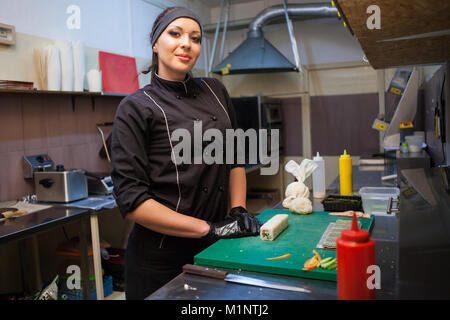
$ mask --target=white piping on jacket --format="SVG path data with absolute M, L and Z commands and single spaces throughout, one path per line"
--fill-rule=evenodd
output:
M 206 82 L 204 79 L 201 79 L 202 82 L 205 83 L 205 84 L 213 94 L 216 99 L 219 103 L 222 108 L 226 114 L 228 119 L 230 123 L 231 128 L 232 127 L 232 123 L 230 119 L 229 115 L 225 108 L 212 89 L 211 88 Z
M 179 181 L 179 174 L 174 152 L 169 129 L 168 122 L 166 115 L 162 107 L 159 106 L 159 105 L 147 92 L 143 91 L 146 96 L 150 98 L 161 111 L 163 114 L 165 121 L 167 133 L 171 149 L 171 154 L 172 160 L 175 165 L 176 173 L 176 177 L 178 190 L 178 194 L 179 194 L 177 203 L 175 211 L 178 211 L 179 206 L 181 199 L 181 189 Z M 159 248 L 161 248 L 165 235 L 162 236 Z

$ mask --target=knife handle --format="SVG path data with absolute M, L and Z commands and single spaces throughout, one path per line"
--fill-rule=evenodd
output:
M 225 278 L 228 274 L 228 272 L 221 270 L 214 269 L 212 268 L 204 267 L 196 265 L 189 264 L 185 264 L 183 267 L 183 271 L 187 273 L 195 274 L 209 277 L 224 280 Z

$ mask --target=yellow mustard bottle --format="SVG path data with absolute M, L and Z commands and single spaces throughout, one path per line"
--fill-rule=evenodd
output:
M 352 179 L 352 159 L 345 149 L 344 154 L 340 156 L 339 163 L 340 188 L 340 195 L 346 196 L 351 195 L 352 195 L 353 190 Z

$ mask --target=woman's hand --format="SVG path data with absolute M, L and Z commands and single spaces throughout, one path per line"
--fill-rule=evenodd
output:
M 260 221 L 253 217 L 242 207 L 236 207 L 231 210 L 230 215 L 223 221 L 215 223 L 209 223 L 210 229 L 208 233 L 204 238 L 215 241 L 215 240 L 227 238 L 234 238 L 250 236 L 254 236 L 259 234 L 261 225 L 262 225 Z

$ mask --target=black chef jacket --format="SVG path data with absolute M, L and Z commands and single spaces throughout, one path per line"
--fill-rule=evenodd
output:
M 221 82 L 213 78 L 194 78 L 187 74 L 186 81 L 172 81 L 155 76 L 152 83 L 123 99 L 118 108 L 114 122 L 111 143 L 112 171 L 111 175 L 114 187 L 114 195 L 122 216 L 134 210 L 147 199 L 153 199 L 177 212 L 212 222 L 223 220 L 226 214 L 227 208 L 230 169 L 237 166 L 244 166 L 244 164 L 204 164 L 175 164 L 172 160 L 172 151 L 177 142 L 170 141 L 171 133 L 178 128 L 186 128 L 191 134 L 191 141 L 194 142 L 194 122 L 201 120 L 203 132 L 210 128 L 220 129 L 225 140 L 225 129 L 236 129 L 236 117 L 229 95 Z M 203 142 L 204 147 L 211 142 Z

